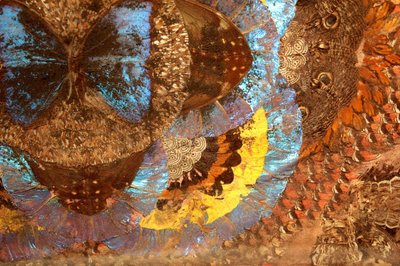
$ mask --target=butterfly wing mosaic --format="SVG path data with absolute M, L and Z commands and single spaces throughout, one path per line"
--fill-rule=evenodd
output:
M 280 71 L 296 91 L 296 97 L 303 114 L 303 142 L 297 166 L 271 216 L 266 222 L 271 241 L 275 238 L 280 239 L 278 246 L 283 247 L 289 235 L 293 243 L 313 243 L 307 247 L 296 246 L 291 248 L 306 254 L 294 263 L 305 263 L 317 265 L 372 263 L 387 263 L 398 264 L 398 213 L 394 214 L 397 197 L 398 156 L 396 149 L 399 135 L 398 120 L 399 87 L 398 83 L 399 51 L 399 1 L 367 1 L 298 1 L 295 16 L 281 41 L 280 57 L 282 61 Z
M 1 119 L 1 180 L 8 210 L 20 226 L 10 226 L 4 221 L 1 231 L 1 259 L 6 261 L 50 256 L 84 243 L 93 242 L 106 246 L 110 250 L 133 252 L 137 255 L 152 254 L 178 246 L 177 253 L 184 255 L 199 247 L 219 246 L 270 213 L 272 207 L 285 186 L 285 178 L 291 174 L 301 142 L 301 117 L 294 99 L 294 93 L 278 75 L 279 61 L 278 55 L 279 39 L 293 13 L 286 12 L 284 22 L 275 23 L 281 13 L 269 11 L 268 6 L 258 1 L 224 1 L 212 3 L 192 1 L 128 1 L 114 3 L 100 10 L 85 34 L 67 35 L 59 34 L 54 26 L 25 5 L 11 1 L 0 1 Z M 292 12 L 294 3 L 284 3 Z

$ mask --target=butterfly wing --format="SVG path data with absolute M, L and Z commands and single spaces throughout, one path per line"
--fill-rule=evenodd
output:
M 184 112 L 207 105 L 226 95 L 238 85 L 250 68 L 252 64 L 252 58 L 250 49 L 243 35 L 240 31 L 229 19 L 229 18 L 207 6 L 201 4 L 196 1 L 181 0 L 176 2 L 179 10 L 185 22 L 185 25 L 189 35 L 189 46 L 192 57 L 191 72 L 191 77 L 188 84 L 189 96 L 185 102 L 183 108 Z
M 68 72 L 66 51 L 60 42 L 39 16 L 29 11 L 25 6 L 3 2 L 0 5 L 0 61 L 1 67 L 0 72 L 1 76 L 0 93 L 8 113 L 15 121 L 24 125 L 30 125 L 46 110 L 55 99 L 62 86 Z
M 29 215 L 33 215 L 36 210 L 47 203 L 51 197 L 51 193 L 36 181 L 24 155 L 16 152 L 11 147 L 0 145 L 0 164 L 1 182 L 4 189 L 0 193 L 6 193 L 8 201 L 3 207 L 0 201 L 0 242 L 1 246 L 0 253 L 0 261 L 11 261 L 15 260 L 39 258 L 46 256 L 50 256 L 59 252 L 66 246 L 68 246 L 73 242 L 72 238 L 68 239 L 63 236 L 43 229 L 40 224 L 35 221 Z M 48 215 L 52 214 L 57 216 L 58 212 L 48 212 L 45 216 L 37 215 L 47 221 L 51 220 L 60 222 L 59 217 Z M 53 204 L 57 202 L 53 200 Z
M 298 102 L 305 110 L 303 129 L 306 141 L 313 142 L 315 138 L 321 137 L 333 121 L 339 110 L 347 105 L 356 92 L 356 81 L 358 77 L 358 72 L 356 67 L 357 59 L 355 51 L 360 45 L 365 24 L 363 18 L 364 11 L 361 5 L 354 2 L 332 2 L 329 8 L 323 8 L 323 4 L 318 4 L 318 8 L 306 1 L 298 1 L 298 11 L 295 22 L 290 25 L 289 30 L 282 39 L 282 48 L 280 52 L 282 60 L 280 71 L 296 90 Z M 321 112 L 322 108 L 326 111 Z
M 239 165 L 241 161 L 241 157 L 237 152 L 242 146 L 242 142 L 239 129 L 228 132 L 217 137 L 197 138 L 192 140 L 183 138 L 167 139 L 164 140 L 164 148 L 167 154 L 168 161 L 169 183 L 169 187 L 161 197 L 157 204 L 158 209 L 163 209 L 163 205 L 170 205 L 168 200 L 175 200 L 176 190 L 184 192 L 191 191 L 195 187 L 200 189 L 206 194 L 213 196 L 221 195 L 223 189 L 222 184 L 227 184 L 232 183 L 234 176 L 232 167 Z
M 189 54 L 187 46 L 187 33 L 177 16 L 173 1 L 126 1 L 111 8 L 109 12 L 97 22 L 87 37 L 82 53 L 84 70 L 88 86 L 97 90 L 103 98 L 120 116 L 133 123 L 140 123 L 146 117 L 151 117 L 147 120 L 169 121 L 173 118 L 173 114 L 179 112 L 182 104 L 185 81 L 189 74 Z M 169 118 L 155 117 L 164 111 Z
M 256 116 L 244 126 L 230 131 L 225 134 L 215 137 L 189 139 L 185 138 L 166 139 L 162 142 L 167 156 L 167 164 L 169 175 L 169 186 L 160 196 L 157 203 L 157 208 L 141 222 L 142 227 L 156 229 L 180 229 L 184 224 L 186 219 L 201 226 L 214 221 L 236 208 L 241 196 L 250 193 L 246 187 L 254 184 L 259 176 L 251 173 L 258 167 L 260 173 L 263 166 L 265 153 L 268 149 L 266 133 L 267 127 L 265 112 L 260 110 Z M 247 154 L 256 145 L 260 145 L 258 153 L 253 149 L 253 164 L 249 164 Z M 208 222 L 205 217 L 208 213 Z
M 184 188 L 177 186 L 177 182 L 164 191 L 158 202 L 158 208 L 144 218 L 141 223 L 142 227 L 160 231 L 161 235 L 166 235 L 183 249 L 190 250 L 195 246 L 207 243 L 208 247 L 219 245 L 222 241 L 230 238 L 255 224 L 263 216 L 270 216 L 272 208 L 286 185 L 286 177 L 292 174 L 301 143 L 301 120 L 292 89 L 286 85 L 284 80 L 278 78 L 279 59 L 278 57 L 279 35 L 266 7 L 259 1 L 202 1 L 214 7 L 232 20 L 241 29 L 252 49 L 253 65 L 249 72 L 236 90 L 213 104 L 199 110 L 194 110 L 178 118 L 165 135 L 167 138 L 183 137 L 191 140 L 205 138 L 206 147 L 210 145 L 209 141 L 222 147 L 231 147 L 225 152 L 204 152 L 204 157 L 198 160 L 200 172 L 195 170 L 190 174 L 184 175 L 177 179 L 184 183 Z M 226 178 L 227 184 L 222 184 L 222 190 L 216 189 L 215 178 L 207 178 L 224 172 L 229 173 L 229 169 L 233 169 L 233 180 Z M 227 138 L 228 142 L 238 140 L 242 141 L 242 147 L 223 143 L 224 136 L 231 133 L 234 128 L 241 133 L 237 135 L 233 133 L 234 139 Z M 208 176 L 200 182 L 191 176 Z M 240 162 L 227 159 L 240 155 Z M 293 11 L 283 15 L 285 20 L 292 16 Z M 165 232 L 180 228 L 176 234 Z M 233 165 L 220 165 L 225 160 Z M 268 123 L 268 130 L 264 126 Z M 257 120 L 256 116 L 263 119 Z
M 379 167 L 374 173 L 384 172 L 381 166 L 385 164 L 398 165 L 391 162 L 397 153 L 393 151 L 398 143 L 399 130 L 397 118 L 399 114 L 398 70 L 399 60 L 399 17 L 398 8 L 390 1 L 373 1 L 332 1 L 328 3 L 338 8 L 341 25 L 337 28 L 341 35 L 335 40 L 335 45 L 351 48 L 351 54 L 344 57 L 341 53 L 336 54 L 339 58 L 327 60 L 332 62 L 331 68 L 339 67 L 343 72 L 343 66 L 335 63 L 344 60 L 353 61 L 344 68 L 351 66 L 356 70 L 347 71 L 345 76 L 336 75 L 336 82 L 341 86 L 348 80 L 356 81 L 352 87 L 340 90 L 348 95 L 323 104 L 340 106 L 334 116 L 330 118 L 329 126 L 324 128 L 320 137 L 312 137 L 309 130 L 304 136 L 301 159 L 280 200 L 273 210 L 272 218 L 265 221 L 272 238 L 283 233 L 288 235 L 301 230 L 308 233 L 311 228 L 315 228 L 315 221 L 322 221 L 324 233 L 319 237 L 312 256 L 315 264 L 335 263 L 350 264 L 362 259 L 357 239 L 364 239 L 363 235 L 355 235 L 365 230 L 358 230 L 362 225 L 372 221 L 364 218 L 358 223 L 355 218 L 358 211 L 373 217 L 368 209 L 363 206 L 358 210 L 355 206 L 365 204 L 361 201 L 357 202 L 351 201 L 355 194 L 367 193 L 369 203 L 378 210 L 382 210 L 383 199 L 375 200 L 369 190 L 370 185 L 366 183 L 363 191 L 359 191 L 360 178 L 373 167 Z M 323 22 L 332 12 L 331 8 L 315 1 L 301 1 L 298 12 L 287 34 L 291 33 L 298 19 Z M 322 50 L 332 46 L 318 45 L 325 29 L 322 24 L 320 29 L 314 28 L 313 33 L 309 28 L 307 34 L 318 35 L 317 39 L 307 38 L 309 47 Z M 314 105 L 314 116 L 323 115 L 313 123 L 311 119 L 305 119 L 303 123 L 309 129 L 324 121 L 322 117 L 330 107 L 321 109 L 321 102 L 317 101 Z M 319 53 L 311 53 L 313 58 L 308 60 L 318 60 Z M 351 212 L 341 212 L 348 209 L 349 204 L 354 204 Z M 317 2 L 317 10 L 323 13 L 317 15 L 309 10 L 315 10 Z M 389 184 L 390 175 L 385 175 L 385 185 Z M 302 36 L 296 29 L 295 34 L 299 40 Z M 294 50 L 299 57 L 302 49 Z M 312 45 L 313 40 L 317 40 L 317 47 Z M 318 66 L 314 66 L 313 70 L 319 71 Z M 345 258 L 341 254 L 350 254 Z M 310 83 L 305 89 L 310 90 Z M 392 170 L 398 172 L 395 166 Z M 359 44 L 353 43 L 358 40 Z M 322 66 L 327 67 L 325 62 Z
M 85 47 L 83 52 L 86 58 L 85 62 L 90 85 L 98 88 L 101 94 L 105 99 L 109 105 L 118 110 L 123 117 L 133 122 L 139 122 L 149 109 L 152 95 L 151 90 L 151 79 L 149 71 L 146 67 L 147 61 L 150 57 L 151 43 L 150 31 L 151 25 L 150 17 L 152 12 L 152 6 L 150 3 L 140 4 L 134 4 L 132 0 L 130 5 L 128 4 L 114 8 L 103 18 L 96 25 L 87 39 Z
M 293 6 L 293 2 L 289 1 L 282 2 L 277 0 L 275 4 L 268 4 L 276 9 L 272 17 L 267 7 L 260 1 L 197 1 L 209 6 L 232 22 L 246 41 L 247 46 L 236 46 L 244 49 L 240 52 L 246 53 L 249 46 L 252 58 L 252 63 L 251 67 L 247 73 L 241 80 L 239 84 L 234 88 L 224 97 L 216 99 L 204 108 L 193 110 L 175 120 L 175 124 L 170 128 L 171 136 L 193 137 L 206 136 L 216 136 L 242 125 L 266 102 L 265 106 L 278 104 L 277 100 L 273 98 L 274 83 L 278 74 L 279 64 L 279 58 L 278 53 L 280 34 L 276 29 L 275 21 L 281 21 L 280 28 L 280 33 L 294 14 Z M 291 12 L 283 13 L 279 7 L 283 7 Z M 178 132 L 178 128 L 186 132 Z

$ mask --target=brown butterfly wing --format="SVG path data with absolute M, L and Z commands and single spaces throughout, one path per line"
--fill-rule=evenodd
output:
M 180 179 L 170 182 L 169 187 L 161 195 L 157 203 L 158 209 L 162 209 L 166 205 L 173 206 L 179 208 L 184 196 L 195 190 L 199 190 L 211 196 L 220 196 L 223 190 L 222 184 L 231 184 L 234 179 L 234 174 L 232 168 L 240 164 L 241 158 L 237 151 L 242 147 L 242 142 L 240 138 L 239 130 L 235 129 L 217 137 L 210 137 L 206 138 L 206 145 L 201 154 L 201 158 L 194 164 L 191 170 L 183 173 Z
M 185 102 L 183 108 L 184 112 L 207 105 L 228 94 L 231 90 L 235 88 L 251 67 L 252 63 L 252 57 L 250 49 L 243 35 L 237 27 L 225 16 L 206 6 L 190 0 L 179 0 L 175 2 L 184 20 L 189 36 L 189 45 L 192 58 L 191 71 L 191 77 L 188 83 L 189 97 Z
M 16 208 L 12 202 L 12 199 L 8 192 L 4 188 L 2 180 L 0 178 L 0 208 L 4 207 L 3 206 L 9 209 L 14 209 Z M 0 172 L 1 174 L 1 170 Z
M 132 182 L 143 160 L 145 152 L 139 152 L 127 158 L 103 165 L 90 166 L 83 168 L 69 168 L 49 163 L 34 161 L 29 162 L 33 172 L 40 184 L 46 186 L 53 194 L 59 198 L 61 203 L 67 208 L 86 215 L 93 215 L 102 211 L 107 208 L 107 199 L 111 197 L 115 192 L 120 191 L 128 187 Z

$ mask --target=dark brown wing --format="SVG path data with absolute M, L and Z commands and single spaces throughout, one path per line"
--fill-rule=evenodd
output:
M 250 49 L 243 35 L 237 27 L 226 17 L 220 13 L 206 6 L 190 0 L 177 0 L 176 4 L 182 15 L 189 35 L 189 46 L 192 57 L 191 72 L 191 77 L 188 84 L 188 88 L 190 96 L 185 102 L 183 108 L 183 112 L 204 106 L 228 94 L 231 90 L 235 88 L 249 70 L 252 64 L 252 57 Z
M 85 167 L 85 168 L 71 168 L 60 166 L 56 164 L 34 161 L 30 161 L 29 163 L 36 178 L 42 185 L 47 187 L 53 194 L 59 198 L 61 203 L 67 208 L 86 215 L 93 215 L 102 211 L 106 208 L 107 200 L 117 191 L 122 190 L 130 185 L 134 178 L 143 160 L 145 151 L 131 155 L 130 157 L 106 164 Z

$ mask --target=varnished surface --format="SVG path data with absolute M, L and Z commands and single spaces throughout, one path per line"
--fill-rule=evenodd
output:
M 398 82 L 400 58 L 399 33 L 399 7 L 396 1 L 355 0 L 343 1 L 316 1 L 299 1 L 295 18 L 282 40 L 281 57 L 282 63 L 280 71 L 292 84 L 297 93 L 296 99 L 303 108 L 303 144 L 300 158 L 279 201 L 273 209 L 272 216 L 253 226 L 231 241 L 225 241 L 221 251 L 212 254 L 199 251 L 195 259 L 189 257 L 166 259 L 143 260 L 148 263 L 174 264 L 178 263 L 255 264 L 268 263 L 282 265 L 289 263 L 310 265 L 331 264 L 347 264 L 354 265 L 366 263 L 398 263 L 399 219 L 398 211 L 399 193 L 398 144 L 400 99 L 398 89 Z M 209 171 L 220 162 L 226 168 L 238 164 L 237 160 L 229 160 L 230 156 L 222 156 L 218 159 L 214 152 L 198 161 L 202 170 Z M 84 251 L 91 256 L 109 252 L 103 244 L 93 241 L 68 250 L 65 255 L 75 254 L 79 257 Z M 116 257 L 128 264 L 142 263 L 143 261 L 134 262 L 131 256 Z M 233 144 L 228 154 L 236 154 L 234 135 L 228 142 Z M 220 139 L 209 138 L 207 144 L 210 150 Z M 109 263 L 101 256 L 93 259 L 96 264 Z M 164 256 L 170 255 L 175 249 L 171 243 L 171 249 L 162 250 Z M 177 199 L 179 194 L 165 193 L 168 198 Z M 10 200 L 5 196 L 2 202 L 10 205 Z M 218 195 L 218 186 L 210 190 Z M 217 6 L 219 1 L 211 1 L 211 6 Z M 159 203 L 161 210 L 165 202 Z M 231 182 L 229 177 L 224 182 Z M 173 183 L 169 190 L 173 191 Z
M 121 7 L 115 6 L 99 10 L 101 16 L 108 12 L 123 12 L 122 21 L 112 21 L 117 15 L 113 14 L 101 21 L 94 20 L 93 24 L 82 24 L 80 31 L 90 35 L 70 34 L 71 39 L 63 39 L 62 32 L 57 32 L 49 19 L 40 24 L 41 18 L 34 25 L 18 18 L 16 27 L 32 25 L 46 29 L 51 28 L 53 37 L 45 48 L 53 50 L 51 44 L 59 39 L 63 40 L 63 46 L 58 48 L 68 55 L 63 59 L 68 62 L 68 71 L 64 74 L 47 61 L 41 64 L 38 70 L 30 70 L 27 77 L 19 82 L 21 87 L 26 81 L 33 94 L 15 95 L 21 92 L 10 83 L 3 83 L 2 95 L 8 90 L 8 105 L 4 98 L 0 107 L 1 129 L 0 140 L 29 154 L 33 157 L 48 162 L 70 167 L 79 165 L 84 166 L 108 163 L 118 159 L 122 159 L 145 149 L 157 139 L 163 131 L 181 111 L 182 101 L 186 95 L 186 80 L 189 76 L 189 67 L 190 57 L 188 49 L 188 39 L 181 17 L 175 12 L 171 12 L 176 9 L 173 2 L 169 0 L 148 17 L 149 24 L 154 25 L 150 20 L 157 20 L 162 24 L 155 35 L 155 29 L 149 26 L 141 32 L 143 36 L 136 35 L 132 36 L 129 27 L 138 28 L 135 13 L 140 7 L 134 6 Z M 119 50 L 113 50 L 109 38 L 104 39 L 105 55 L 95 49 L 88 51 L 97 35 L 102 40 L 101 29 L 105 24 L 110 31 L 108 37 L 119 39 Z M 46 106 L 46 112 L 40 114 L 44 118 L 37 120 L 34 125 L 26 128 L 11 118 L 22 112 L 35 118 L 39 115 L 31 110 L 32 106 L 41 111 Z M 140 55 L 134 50 L 137 44 L 128 40 L 135 37 L 138 42 L 145 41 L 149 49 L 151 44 L 151 56 Z M 50 78 L 52 74 L 61 76 L 65 84 L 62 88 Z M 43 76 L 48 81 L 32 82 L 29 78 L 30 74 Z M 33 40 L 32 46 L 18 48 L 32 49 L 37 53 L 45 53 Z M 112 63 L 108 65 L 92 60 L 107 56 Z M 12 97 L 22 101 L 25 109 L 15 111 L 17 101 L 12 101 Z M 35 11 L 21 5 L 21 10 L 35 18 Z M 129 28 L 118 33 L 115 25 L 124 25 Z M 131 80 L 125 76 L 133 73 L 140 72 L 138 77 Z M 115 86 L 121 86 L 126 94 L 120 95 Z M 11 52 L 15 47 L 4 47 L 6 52 Z M 43 83 L 46 93 L 41 95 Z M 117 148 L 121 142 L 125 143 L 124 147 Z M 116 57 L 122 61 L 115 62 Z M 175 90 L 167 90 L 172 86 Z M 22 98 L 30 99 L 30 103 Z M 49 136 L 44 140 L 43 135 Z M 165 18 L 162 13 L 168 14 Z M 9 110 L 12 104 L 14 109 Z

